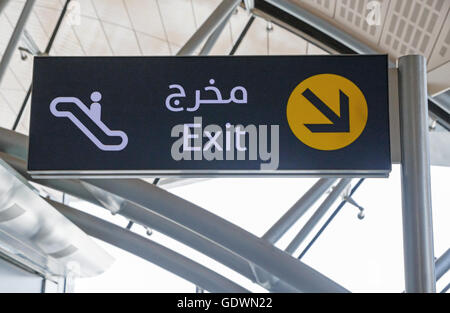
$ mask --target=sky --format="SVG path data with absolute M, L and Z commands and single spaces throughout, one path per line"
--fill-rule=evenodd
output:
M 367 178 L 352 198 L 365 209 L 365 218 L 361 220 L 357 217 L 359 209 L 347 203 L 337 216 L 305 256 L 302 261 L 353 292 L 401 292 L 404 287 L 401 199 L 400 170 L 399 165 L 394 165 L 389 178 Z M 197 182 L 192 184 L 171 188 L 169 191 L 206 209 L 258 236 L 262 236 L 267 229 L 290 208 L 317 179 L 309 178 L 216 178 Z M 115 258 L 114 264 L 105 272 L 97 277 L 76 279 L 74 292 L 195 292 L 195 285 L 146 261 L 96 239 L 96 241 Z M 450 168 L 432 166 L 431 173 L 434 239 L 435 256 L 439 258 L 450 246 L 450 209 L 448 205 L 448 177 L 450 177 Z M 155 231 L 149 236 L 141 225 L 134 225 L 132 230 L 191 258 L 249 289 L 256 292 L 266 291 L 238 274 L 202 254 Z M 84 202 L 71 200 L 70 205 L 124 227 L 129 221 L 118 215 L 113 215 L 106 210 Z M 305 223 L 323 199 L 322 197 L 285 235 L 276 245 L 283 250 Z M 294 255 L 299 254 L 339 203 L 339 199 L 303 243 Z M 437 291 L 442 290 L 450 280 L 450 272 L 437 283 Z M 352 186 L 356 183 L 358 179 L 353 179 Z

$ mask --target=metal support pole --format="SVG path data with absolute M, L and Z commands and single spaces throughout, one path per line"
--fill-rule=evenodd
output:
M 208 55 L 214 46 L 223 31 L 227 24 L 232 13 L 231 13 L 215 30 L 208 38 L 204 44 L 199 54 L 199 55 L 203 56 Z
M 431 202 L 429 137 L 428 130 L 428 118 L 426 72 L 426 59 L 420 55 L 409 55 L 398 58 L 398 68 L 400 119 L 401 168 L 403 219 L 403 238 L 405 273 L 405 292 L 419 293 L 436 291 L 433 243 L 432 211 Z
M 177 55 L 180 56 L 188 55 L 192 55 L 197 47 L 212 34 L 221 23 L 228 17 L 241 1 L 239 0 L 223 0 L 215 10 L 208 18 L 178 52 Z
M 301 230 L 291 242 L 285 250 L 288 254 L 293 254 L 307 236 L 313 229 L 331 206 L 337 199 L 352 180 L 349 178 L 343 178 L 336 186 L 333 190 L 319 207 L 313 215 L 307 222 Z
M 11 36 L 7 46 L 4 52 L 3 57 L 0 63 L 0 84 L 5 73 L 8 67 L 13 54 L 20 39 L 26 23 L 32 11 L 33 6 L 36 0 L 27 0 L 25 3 L 21 13 Z
M 331 178 L 321 178 L 276 222 L 263 236 L 262 239 L 266 240 L 271 243 L 276 243 L 293 224 L 299 219 L 300 219 L 307 210 L 329 189 L 336 180 L 337 179 Z

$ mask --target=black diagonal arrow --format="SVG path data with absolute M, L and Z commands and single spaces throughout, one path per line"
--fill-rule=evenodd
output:
M 310 89 L 306 89 L 302 94 L 305 98 L 313 104 L 323 115 L 329 119 L 331 123 L 325 124 L 304 124 L 311 132 L 316 133 L 331 133 L 329 132 L 337 133 L 350 132 L 349 109 L 349 99 L 347 95 L 340 90 L 339 89 L 340 101 L 340 111 L 339 116 L 327 105 L 313 93 Z

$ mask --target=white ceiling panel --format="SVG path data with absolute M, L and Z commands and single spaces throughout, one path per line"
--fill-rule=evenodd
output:
M 47 21 L 41 21 L 38 17 L 33 10 L 33 13 L 29 18 L 26 25 L 26 29 L 40 49 L 44 50 L 48 42 L 51 32 L 47 33 L 42 25 Z
M 307 51 L 307 55 L 325 55 L 329 54 L 329 53 L 318 47 L 308 42 L 306 50 Z
M 160 39 L 164 40 L 166 39 L 163 26 L 162 27 L 161 19 L 158 8 L 158 5 L 155 0 L 148 0 L 144 1 L 140 0 L 126 0 L 125 3 L 132 21 L 132 25 L 134 29 L 140 32 L 151 35 Z
M 220 3 L 222 1 L 218 0 L 191 0 L 194 15 L 197 28 L 205 22 L 208 17 Z
M 141 33 L 137 33 L 137 35 L 142 51 L 144 55 L 170 55 L 170 52 L 169 47 L 167 41 L 163 40 Z
M 53 9 L 60 10 L 62 9 L 62 5 L 61 0 L 37 0 L 36 2 L 36 6 L 44 7 Z
M 67 18 L 65 18 L 62 23 L 57 35 L 57 38 L 54 43 L 51 52 L 50 50 L 50 55 L 74 56 L 78 56 L 85 55 L 85 53 L 81 45 L 81 42 L 72 25 L 69 23 Z
M 299 55 L 306 54 L 306 49 L 307 43 L 304 39 L 276 25 L 273 25 L 273 29 L 269 33 L 269 54 L 274 55 Z
M 104 31 L 101 24 L 99 20 L 94 19 L 86 17 L 81 17 L 80 25 L 74 25 L 73 28 L 76 34 L 80 40 L 84 51 L 86 51 L 87 55 L 96 56 L 103 56 L 112 55 L 112 51 L 110 47 Z
M 368 13 L 368 3 L 373 0 L 337 0 L 335 12 L 335 19 L 342 25 L 347 28 L 352 29 L 355 34 L 355 37 L 368 41 L 375 47 L 378 43 L 381 36 L 390 0 L 379 0 L 380 7 L 379 24 L 370 25 L 367 21 Z
M 8 100 L 8 104 L 12 112 L 16 115 L 19 110 L 22 103 L 25 97 L 25 91 L 21 90 L 14 90 L 2 89 L 1 92 L 4 97 Z
M 241 33 L 248 21 L 250 17 L 246 10 L 242 9 L 243 8 L 238 8 L 238 9 L 230 18 L 230 23 L 231 33 L 233 44 L 237 39 Z
M 310 8 L 312 8 L 318 11 L 322 14 L 331 17 L 333 17 L 335 12 L 336 0 L 294 0 L 294 2 L 301 3 L 305 5 Z M 348 0 L 349 1 L 355 2 L 355 0 Z M 345 2 L 347 2 L 347 0 L 343 0 Z
M 12 25 L 15 25 L 16 22 L 19 17 L 22 10 L 24 4 L 23 2 L 15 1 L 9 1 L 7 5 L 4 10 L 8 18 Z
M 170 48 L 171 52 L 171 55 L 176 55 L 176 53 L 180 50 L 182 46 L 177 44 L 171 43 L 169 43 Z
M 104 29 L 110 45 L 113 51 L 114 55 L 119 55 L 123 56 L 130 55 L 141 55 L 141 49 L 139 45 L 134 31 L 123 27 L 105 23 L 104 25 Z
M 14 121 L 16 115 L 11 108 L 9 103 L 7 99 L 3 94 L 3 92 L 0 88 L 0 126 L 2 127 L 9 128 L 13 125 Z
M 430 0 L 426 1 L 420 0 L 398 0 L 396 1 L 391 1 L 386 19 L 386 24 L 383 31 L 380 44 L 381 48 L 389 52 L 391 57 L 398 57 L 402 55 L 418 53 L 424 55 L 429 58 L 433 44 L 436 40 L 450 6 L 450 1 L 446 0 Z
M 161 0 L 163 1 L 158 1 L 165 29 L 166 30 L 169 42 L 178 46 L 182 46 L 196 30 L 195 21 L 192 11 L 192 8 L 190 0 Z
M 26 90 L 31 83 L 32 69 L 32 63 L 33 59 L 30 55 L 24 60 L 22 59 L 18 50 L 16 50 L 13 55 L 10 62 L 9 69 L 14 75 L 18 81 L 20 86 L 22 90 Z
M 31 99 L 32 98 L 30 98 L 26 105 L 20 121 L 17 127 L 17 131 L 22 133 L 28 135 L 29 131 L 30 112 L 31 104 L 30 106 Z M 20 102 L 21 104 L 23 103 L 21 102 Z
M 104 21 L 114 24 L 121 25 L 126 27 L 131 28 L 131 26 L 126 10 L 124 3 L 124 0 L 92 0 L 92 4 L 99 18 Z
M 97 1 L 95 0 L 77 0 L 77 1 L 79 4 L 79 10 L 82 16 L 91 17 L 97 18 L 96 10 L 95 9 L 92 1 Z M 65 0 L 60 0 L 61 4 L 65 3 Z M 72 9 L 76 9 L 78 8 L 74 8 Z
M 36 16 L 39 20 L 46 34 L 49 36 L 51 35 L 53 31 L 58 19 L 60 14 L 60 10 L 56 9 L 47 8 L 47 7 L 36 6 L 33 11 Z
M 23 90 L 22 84 L 19 81 L 15 73 L 15 72 L 12 71 L 10 67 L 9 66 L 4 75 L 0 85 L 0 89 L 8 89 L 19 90 Z
M 439 66 L 444 64 L 450 60 L 450 10 L 446 18 L 439 36 L 437 39 L 436 44 L 433 50 L 428 64 L 428 69 L 432 70 Z M 447 75 L 450 76 L 450 73 Z
M 0 51 L 4 52 L 3 51 L 9 41 L 9 39 L 13 30 L 12 26 L 11 26 L 6 17 L 5 14 L 1 14 L 0 17 Z
M 268 55 L 268 36 L 266 28 L 268 22 L 260 18 L 255 18 L 255 19 L 246 36 L 239 47 L 236 53 L 238 55 Z

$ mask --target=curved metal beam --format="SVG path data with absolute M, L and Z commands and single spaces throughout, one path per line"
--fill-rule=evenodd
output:
M 347 290 L 306 265 L 300 262 L 263 240 L 203 209 L 187 201 L 173 195 L 159 188 L 140 180 L 121 180 L 115 181 L 97 180 L 88 181 L 94 186 L 99 183 L 103 185 L 98 187 L 122 198 L 132 200 L 135 204 L 151 209 L 156 213 L 206 237 L 260 267 L 300 291 L 311 292 L 346 292 Z M 15 135 L 17 141 L 5 140 L 11 131 L 0 128 L 0 148 L 23 153 L 26 149 L 23 145 L 27 140 L 25 135 Z M 44 183 L 49 180 L 40 180 Z M 107 189 L 101 187 L 108 187 Z
M 435 263 L 436 281 L 440 279 L 450 268 L 450 249 L 448 249 L 442 256 L 437 259 Z
M 347 292 L 347 290 L 330 279 L 285 253 L 264 240 L 194 204 L 157 187 L 140 180 L 132 179 L 123 179 L 114 181 L 98 179 L 93 179 L 83 180 L 92 185 L 142 206 L 150 208 L 155 212 L 204 236 L 230 250 L 301 291 L 306 292 Z
M 263 287 L 273 292 L 299 292 L 295 288 L 283 282 L 278 282 L 276 288 L 266 284 L 257 281 L 254 274 L 254 270 L 247 260 L 241 257 L 225 248 L 190 230 L 145 208 L 123 199 L 114 200 L 114 195 L 103 191 L 101 195 L 90 186 L 89 190 L 84 187 L 89 184 L 83 184 L 76 180 L 52 179 L 34 179 L 26 172 L 26 165 L 24 161 L 11 155 L 0 152 L 0 158 L 3 159 L 28 180 L 41 184 L 45 186 L 65 192 L 86 201 L 105 208 L 113 213 L 117 213 L 137 223 L 158 231 L 212 258 L 249 279 L 254 283 L 258 283 Z
M 46 200 L 60 212 L 89 235 L 97 238 L 140 257 L 181 277 L 211 292 L 233 292 L 240 293 L 249 291 L 219 274 L 192 260 L 153 241 L 91 215 L 51 200 Z
M 262 238 L 269 242 L 273 243 L 277 242 L 292 225 L 303 216 L 303 215 L 333 184 L 337 180 L 334 178 L 321 178 L 276 222 L 263 236 Z

